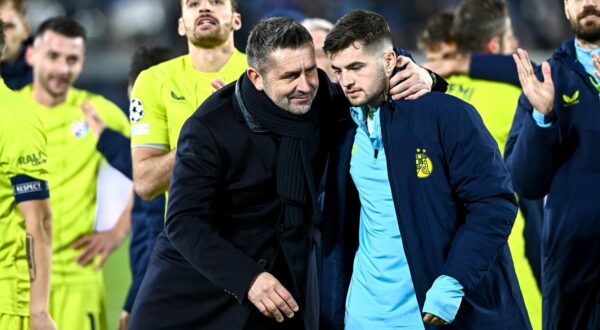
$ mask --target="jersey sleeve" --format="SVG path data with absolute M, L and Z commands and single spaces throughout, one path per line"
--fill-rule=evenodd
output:
M 10 179 L 14 194 L 17 203 L 30 200 L 47 199 L 49 196 L 46 147 L 47 143 L 41 121 L 35 116 L 15 116 L 15 120 L 9 125 L 4 125 L 0 129 L 2 130 L 1 155 L 0 163 L 2 168 L 2 172 Z
M 161 100 L 161 86 L 160 79 L 154 79 L 151 70 L 146 70 L 139 75 L 133 87 L 131 95 L 129 113 L 131 128 L 132 147 L 150 147 L 159 148 L 167 150 L 169 146 L 168 124 L 167 120 L 165 104 Z

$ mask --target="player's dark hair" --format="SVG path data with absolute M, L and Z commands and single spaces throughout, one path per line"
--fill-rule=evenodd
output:
M 23 16 L 25 16 L 26 12 L 25 0 L 0 0 L 0 6 L 2 6 L 8 3 L 11 3 L 13 7 L 17 12 Z
M 463 51 L 472 52 L 477 52 L 484 51 L 487 43 L 492 37 L 499 37 L 501 42 L 507 28 L 508 9 L 506 0 L 463 0 L 455 11 L 454 28 L 458 48 Z
M 150 47 L 142 46 L 137 48 L 132 57 L 131 63 L 128 75 L 128 83 L 131 87 L 140 73 L 145 70 L 153 66 L 174 58 L 178 55 L 174 50 L 164 47 Z
M 249 66 L 252 67 L 262 73 L 269 63 L 269 55 L 278 49 L 298 49 L 308 44 L 313 45 L 311 34 L 299 23 L 290 18 L 284 17 L 272 17 L 264 20 L 258 23 L 251 31 L 247 42 L 246 53 Z
M 38 29 L 36 34 L 36 38 L 40 37 L 47 31 L 52 31 L 69 38 L 76 38 L 80 37 L 86 40 L 87 36 L 86 30 L 83 26 L 73 19 L 69 17 L 65 16 L 61 16 L 48 19 L 41 24 Z
M 6 42 L 5 39 L 5 23 L 0 18 L 0 59 L 4 54 Z
M 333 54 L 337 53 L 347 48 L 355 43 L 359 43 L 366 49 L 373 49 L 378 48 L 384 44 L 391 44 L 392 40 L 390 29 L 383 16 L 370 11 L 360 10 L 354 10 L 340 18 L 335 24 L 333 28 L 326 38 L 323 49 L 326 53 Z
M 434 49 L 442 43 L 451 43 L 455 41 L 455 36 L 453 30 L 454 13 L 451 11 L 444 11 L 431 16 L 427 21 L 424 29 L 418 38 L 417 42 L 419 50 L 424 51 Z

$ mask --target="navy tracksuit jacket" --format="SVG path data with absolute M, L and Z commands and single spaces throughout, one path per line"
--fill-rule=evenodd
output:
M 516 214 L 517 208 L 510 176 L 495 143 L 475 109 L 459 99 L 440 93 L 432 92 L 414 101 L 386 102 L 382 104 L 381 115 L 383 140 L 388 162 L 389 177 L 400 230 L 419 306 L 423 306 L 426 293 L 439 275 L 447 275 L 456 279 L 464 288 L 465 295 L 454 322 L 442 329 L 531 329 L 530 324 L 518 284 L 507 242 Z M 338 121 L 333 128 L 339 148 L 333 152 L 329 161 L 325 197 L 322 252 L 323 256 L 321 295 L 322 329 L 340 329 L 343 325 L 345 299 L 352 270 L 352 264 L 357 247 L 360 205 L 357 192 L 349 175 L 349 166 L 356 127 L 348 113 L 348 118 Z M 430 175 L 424 178 L 418 177 L 415 166 L 418 153 L 428 159 Z M 426 330 L 441 328 L 427 324 Z
M 518 136 L 508 159 L 508 165 L 512 173 L 516 191 L 527 198 L 538 198 L 548 195 L 544 211 L 544 223 L 542 237 L 542 264 L 543 326 L 545 330 L 566 329 L 600 329 L 600 107 L 599 92 L 592 84 L 589 76 L 577 59 L 573 39 L 565 41 L 549 60 L 555 89 L 554 111 L 552 115 L 556 124 L 550 128 L 540 128 L 531 117 L 532 107 L 525 96 L 521 96 L 516 116 L 523 116 L 523 120 L 515 121 L 513 129 Z M 536 73 L 541 80 L 541 69 L 537 67 Z

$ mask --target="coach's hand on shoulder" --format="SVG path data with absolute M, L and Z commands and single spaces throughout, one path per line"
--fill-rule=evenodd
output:
M 433 79 L 429 71 L 415 64 L 410 58 L 403 56 L 398 56 L 397 61 L 396 68 L 405 67 L 390 78 L 390 89 L 389 94 L 393 100 L 407 99 L 411 100 L 416 99 L 431 91 L 433 83 Z
M 543 115 L 547 115 L 553 111 L 554 101 L 554 96 L 555 92 L 549 63 L 545 62 L 542 64 L 543 82 L 539 81 L 533 70 L 530 59 L 527 52 L 522 49 L 518 49 L 517 54 L 513 54 L 513 58 L 517 66 L 519 78 L 523 92 L 533 107 Z
M 281 283 L 272 275 L 266 272 L 263 272 L 258 275 L 251 286 L 248 294 L 248 298 L 259 310 L 262 314 L 268 317 L 274 318 L 279 322 L 283 322 L 284 320 L 283 314 L 284 315 L 291 319 L 299 309 L 298 305 L 287 289 L 283 287 Z

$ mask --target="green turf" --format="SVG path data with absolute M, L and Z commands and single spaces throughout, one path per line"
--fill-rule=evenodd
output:
M 108 325 L 109 330 L 117 329 L 119 317 L 131 282 L 131 274 L 129 264 L 129 239 L 127 239 L 118 249 L 114 251 L 104 265 L 104 278 L 105 286 L 107 311 Z

